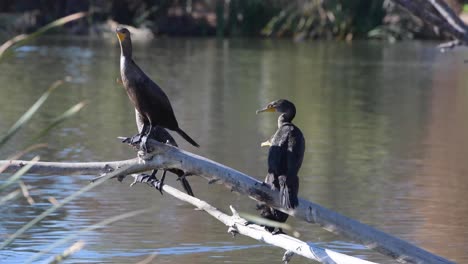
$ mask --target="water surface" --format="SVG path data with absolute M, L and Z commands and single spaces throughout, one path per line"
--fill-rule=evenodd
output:
M 300 196 L 418 245 L 430 251 L 461 263 L 468 262 L 468 209 L 466 205 L 468 181 L 468 121 L 467 66 L 463 61 L 468 52 L 462 49 L 442 54 L 437 51 L 434 43 L 401 43 L 393 45 L 376 42 L 355 42 L 351 44 L 324 42 L 293 43 L 288 41 L 254 40 L 174 39 L 161 38 L 149 43 L 135 43 L 134 59 L 168 93 L 181 127 L 202 146 L 197 150 L 175 135 L 181 147 L 232 167 L 260 179 L 265 176 L 267 150 L 258 146 L 276 130 L 276 114 L 255 115 L 255 110 L 277 98 L 288 98 L 296 104 L 298 112 L 295 122 L 303 131 L 308 145 L 300 175 L 301 181 Z M 47 126 L 52 119 L 75 103 L 85 100 L 89 103 L 84 110 L 42 139 L 50 148 L 35 151 L 27 157 L 39 154 L 42 160 L 69 161 L 101 161 L 133 158 L 135 153 L 117 140 L 116 136 L 131 135 L 136 132 L 132 107 L 122 87 L 115 81 L 119 74 L 119 50 L 116 41 L 60 38 L 45 38 L 17 50 L 16 54 L 0 64 L 0 129 L 5 132 L 14 122 L 55 80 L 70 76 L 72 80 L 57 90 L 28 126 L 0 151 L 2 159 L 24 146 L 28 138 Z M 154 206 L 154 212 L 118 222 L 102 230 L 93 231 L 80 236 L 86 243 L 86 247 L 71 258 L 68 263 L 135 263 L 154 253 L 158 254 L 157 263 L 278 263 L 284 251 L 244 237 L 233 238 L 226 233 L 227 228 L 211 217 L 167 195 L 162 196 L 146 186 L 135 186 L 109 181 L 82 196 L 40 223 L 0 253 L 0 263 L 19 263 L 67 234 L 121 213 Z M 87 184 L 92 175 L 69 176 L 65 175 L 26 175 L 23 181 L 35 188 L 30 192 L 37 203 L 32 207 L 22 198 L 1 206 L 0 235 L 3 239 L 50 206 L 47 197 L 52 196 L 60 200 Z M 334 235 L 315 226 L 290 218 L 289 223 L 301 233 L 301 238 L 344 253 L 380 263 L 390 263 L 394 261 L 343 237 Z M 254 201 L 231 192 L 218 185 L 208 185 L 205 180 L 193 176 L 190 180 L 196 195 L 227 212 L 230 204 L 243 211 L 254 213 Z M 167 183 L 180 188 L 173 176 Z M 69 244 L 53 250 L 56 255 Z M 294 263 L 305 262 L 301 257 L 295 257 Z

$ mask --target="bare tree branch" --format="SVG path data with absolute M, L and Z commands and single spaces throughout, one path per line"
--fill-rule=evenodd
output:
M 299 206 L 293 210 L 286 210 L 280 206 L 279 196 L 277 192 L 273 191 L 261 182 L 247 175 L 228 167 L 205 158 L 165 144 L 151 140 L 147 142 L 154 151 L 141 160 L 136 159 L 117 162 L 87 163 L 49 163 L 39 162 L 31 168 L 30 172 L 45 171 L 47 166 L 55 173 L 65 172 L 72 173 L 82 172 L 91 173 L 100 173 L 113 170 L 126 164 L 126 169 L 119 173 L 115 173 L 115 177 L 146 171 L 157 168 L 177 168 L 193 175 L 199 175 L 212 182 L 223 184 L 231 190 L 241 193 L 307 222 L 318 224 L 327 230 L 342 235 L 359 242 L 368 247 L 405 263 L 453 263 L 448 260 L 419 248 L 414 245 L 330 210 L 312 202 L 303 199 L 299 199 Z M 6 163 L 15 164 L 14 168 L 18 169 L 20 164 L 25 165 L 27 161 L 0 161 L 0 166 Z M 15 170 L 8 167 L 7 171 L 11 172 Z
M 166 184 L 161 188 L 167 193 L 178 199 L 191 204 L 198 208 L 203 210 L 229 227 L 228 232 L 234 235 L 239 234 L 250 237 L 259 241 L 282 248 L 286 250 L 287 258 L 286 263 L 290 260 L 293 254 L 295 254 L 327 264 L 370 264 L 374 263 L 319 247 L 284 234 L 280 234 L 274 235 L 264 229 L 265 228 L 256 224 L 250 223 L 246 220 L 240 217 L 236 210 L 231 205 L 232 217 L 226 214 L 204 201 L 184 193 Z M 138 175 L 132 174 L 136 182 L 146 183 L 155 188 L 158 182 L 156 180 L 142 181 L 141 182 Z
M 393 0 L 393 1 L 407 10 L 414 15 L 418 17 L 425 22 L 452 36 L 454 38 L 460 42 L 451 42 L 450 45 L 444 45 L 447 47 L 454 47 L 453 44 L 461 44 L 468 45 L 468 29 L 464 22 L 460 18 L 443 0 Z
M 128 165 L 138 163 L 138 158 L 128 160 L 107 162 L 40 162 L 36 162 L 36 164 L 27 171 L 31 174 L 56 175 L 68 175 L 72 174 L 89 175 L 102 174 L 107 173 L 113 171 L 118 168 Z M 28 164 L 29 161 L 19 160 L 0 160 L 0 166 L 9 166 L 5 169 L 4 173 L 12 173 L 17 171 L 21 168 Z

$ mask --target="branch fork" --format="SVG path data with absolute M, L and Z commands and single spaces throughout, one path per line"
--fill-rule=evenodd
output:
M 169 168 L 176 168 L 204 178 L 210 182 L 215 182 L 274 208 L 282 211 L 309 223 L 315 223 L 325 229 L 349 238 L 404 263 L 433 263 L 437 264 L 454 263 L 449 260 L 433 254 L 410 243 L 390 235 L 307 200 L 299 198 L 299 206 L 292 210 L 287 210 L 281 207 L 278 192 L 272 190 L 254 178 L 224 165 L 194 154 L 153 140 L 146 141 L 154 151 L 148 155 L 151 159 L 144 158 L 144 164 L 140 163 L 138 158 L 120 161 L 104 162 L 76 162 L 72 163 L 56 162 L 37 162 L 29 169 L 28 173 L 62 175 L 74 174 L 87 175 L 94 175 L 104 172 L 112 171 L 107 177 L 116 177 L 140 173 L 154 169 Z M 163 185 L 162 189 L 171 195 L 177 192 L 182 194 L 176 194 L 181 200 L 191 203 L 218 219 L 230 227 L 234 226 L 238 233 L 247 235 L 255 239 L 278 246 L 304 256 L 315 259 L 318 252 L 333 259 L 338 255 L 326 249 L 319 249 L 297 239 L 283 235 L 272 235 L 259 226 L 260 230 L 252 231 L 255 225 L 251 224 L 245 226 L 240 224 L 233 224 L 233 217 L 226 215 L 207 203 L 198 199 L 185 194 L 167 185 Z M 4 160 L 0 162 L 0 167 L 7 166 L 6 173 L 18 171 L 22 165 L 31 163 L 30 161 L 12 160 Z M 369 263 L 362 260 L 350 260 L 348 256 L 339 256 L 343 261 L 326 262 L 326 258 L 319 258 L 322 263 Z

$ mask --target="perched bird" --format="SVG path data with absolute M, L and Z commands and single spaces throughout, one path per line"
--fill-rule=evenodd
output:
M 172 130 L 176 132 L 194 146 L 199 147 L 199 145 L 179 127 L 170 102 L 167 96 L 161 88 L 146 75 L 132 59 L 132 44 L 130 34 L 127 28 L 119 27 L 116 30 L 121 49 L 120 64 L 121 79 L 128 96 L 136 109 L 141 115 L 143 123 L 143 127 L 139 136 L 132 139 L 135 143 L 141 141 L 144 136 L 148 136 L 151 132 L 153 127 L 158 126 Z M 146 144 L 143 144 L 144 149 L 146 150 Z
M 278 120 L 278 128 L 274 135 L 267 141 L 261 144 L 264 146 L 270 146 L 268 157 L 268 173 L 264 181 L 272 190 L 279 190 L 281 206 L 287 209 L 294 209 L 298 204 L 298 195 L 299 183 L 298 172 L 302 164 L 305 148 L 305 141 L 302 133 L 299 128 L 292 123 L 296 113 L 296 109 L 293 103 L 287 100 L 281 99 L 270 103 L 264 108 L 257 111 L 257 114 L 263 112 L 276 112 L 280 113 Z M 280 222 L 284 222 L 289 218 L 287 214 L 264 205 L 258 206 L 262 216 L 268 219 Z
M 159 142 L 168 144 L 173 146 L 178 147 L 177 143 L 167 130 L 159 126 L 153 126 L 148 137 Z M 191 186 L 186 178 L 187 174 L 182 170 L 176 168 L 164 170 L 162 177 L 158 184 L 158 190 L 161 192 L 164 181 L 165 180 L 166 172 L 169 171 L 177 175 L 179 180 L 187 194 L 194 196 Z M 138 130 L 140 134 L 144 126 L 143 117 L 135 108 L 135 117 Z M 143 175 L 150 179 L 152 178 L 157 180 L 156 175 L 158 171 L 156 168 L 151 175 Z M 129 138 L 122 141 L 126 143 L 132 143 L 132 138 Z

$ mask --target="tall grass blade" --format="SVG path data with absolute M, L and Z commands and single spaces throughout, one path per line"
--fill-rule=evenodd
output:
M 55 205 L 48 209 L 26 224 L 7 239 L 0 245 L 0 250 L 11 244 L 12 242 L 26 231 L 39 222 L 64 205 L 80 196 L 84 193 L 98 186 L 104 182 L 108 179 L 126 170 L 130 166 L 128 165 L 116 170 L 101 178 L 92 184 L 87 185 L 64 199 L 59 203 Z
M 239 213 L 240 217 L 245 219 L 250 222 L 252 222 L 259 225 L 267 226 L 279 228 L 286 230 L 291 231 L 295 237 L 299 237 L 300 233 L 292 228 L 291 226 L 285 223 L 283 223 L 267 219 L 260 216 L 250 214 L 246 213 Z
M 22 34 L 15 37 L 7 41 L 0 46 L 0 61 L 13 46 L 22 45 L 36 37 L 42 35 L 47 31 L 53 28 L 58 27 L 70 22 L 82 18 L 88 14 L 85 12 L 80 12 L 78 13 L 72 14 L 56 20 L 40 28 L 36 31 L 30 34 Z
M 35 202 L 31 195 L 30 195 L 28 187 L 20 180 L 19 183 L 20 188 L 22 192 L 23 196 L 28 202 L 30 205 L 34 205 L 35 203 Z
M 36 144 L 31 146 L 7 158 L 9 159 L 6 160 L 16 160 L 18 159 L 27 153 L 28 153 L 33 150 L 47 146 L 47 144 Z M 4 164 L 6 165 L 0 166 L 0 173 L 1 173 L 6 169 L 7 169 L 9 165 L 8 163 Z
M 44 103 L 52 92 L 64 82 L 62 81 L 55 81 L 42 96 L 27 110 L 7 132 L 0 140 L 0 147 L 2 147 L 19 129 L 27 123 Z
M 0 47 L 0 61 L 6 53 L 10 48 L 16 44 L 26 40 L 28 37 L 28 35 L 24 34 L 20 34 L 3 43 Z
M 6 195 L 4 195 L 0 197 L 0 206 L 9 201 L 10 200 L 14 199 L 20 196 L 22 192 L 21 189 L 16 189 L 18 190 L 13 191 L 10 193 Z
M 46 135 L 49 131 L 63 122 L 70 118 L 77 113 L 86 105 L 86 104 L 85 100 L 73 106 L 69 109 L 56 118 L 43 130 L 31 139 L 27 145 L 33 144 L 33 143 L 41 138 Z
M 96 229 L 102 228 L 115 222 L 118 221 L 152 211 L 154 209 L 147 209 L 137 210 L 116 216 L 106 219 L 95 224 L 82 229 L 55 242 L 45 249 L 32 256 L 32 257 L 25 261 L 25 263 L 31 263 L 35 261 L 45 254 L 49 253 L 53 249 L 62 245 L 74 239 L 78 236 L 86 232 L 92 231 Z
M 31 167 L 35 165 L 40 158 L 39 156 L 35 156 L 26 166 L 23 167 L 14 174 L 1 185 L 0 186 L 0 192 L 6 188 L 7 187 L 19 180 L 21 176 L 23 176 Z
M 60 254 L 53 257 L 49 264 L 57 264 L 62 262 L 68 258 L 75 253 L 79 251 L 83 248 L 85 244 L 84 241 L 80 240 L 76 242 L 75 243 Z

